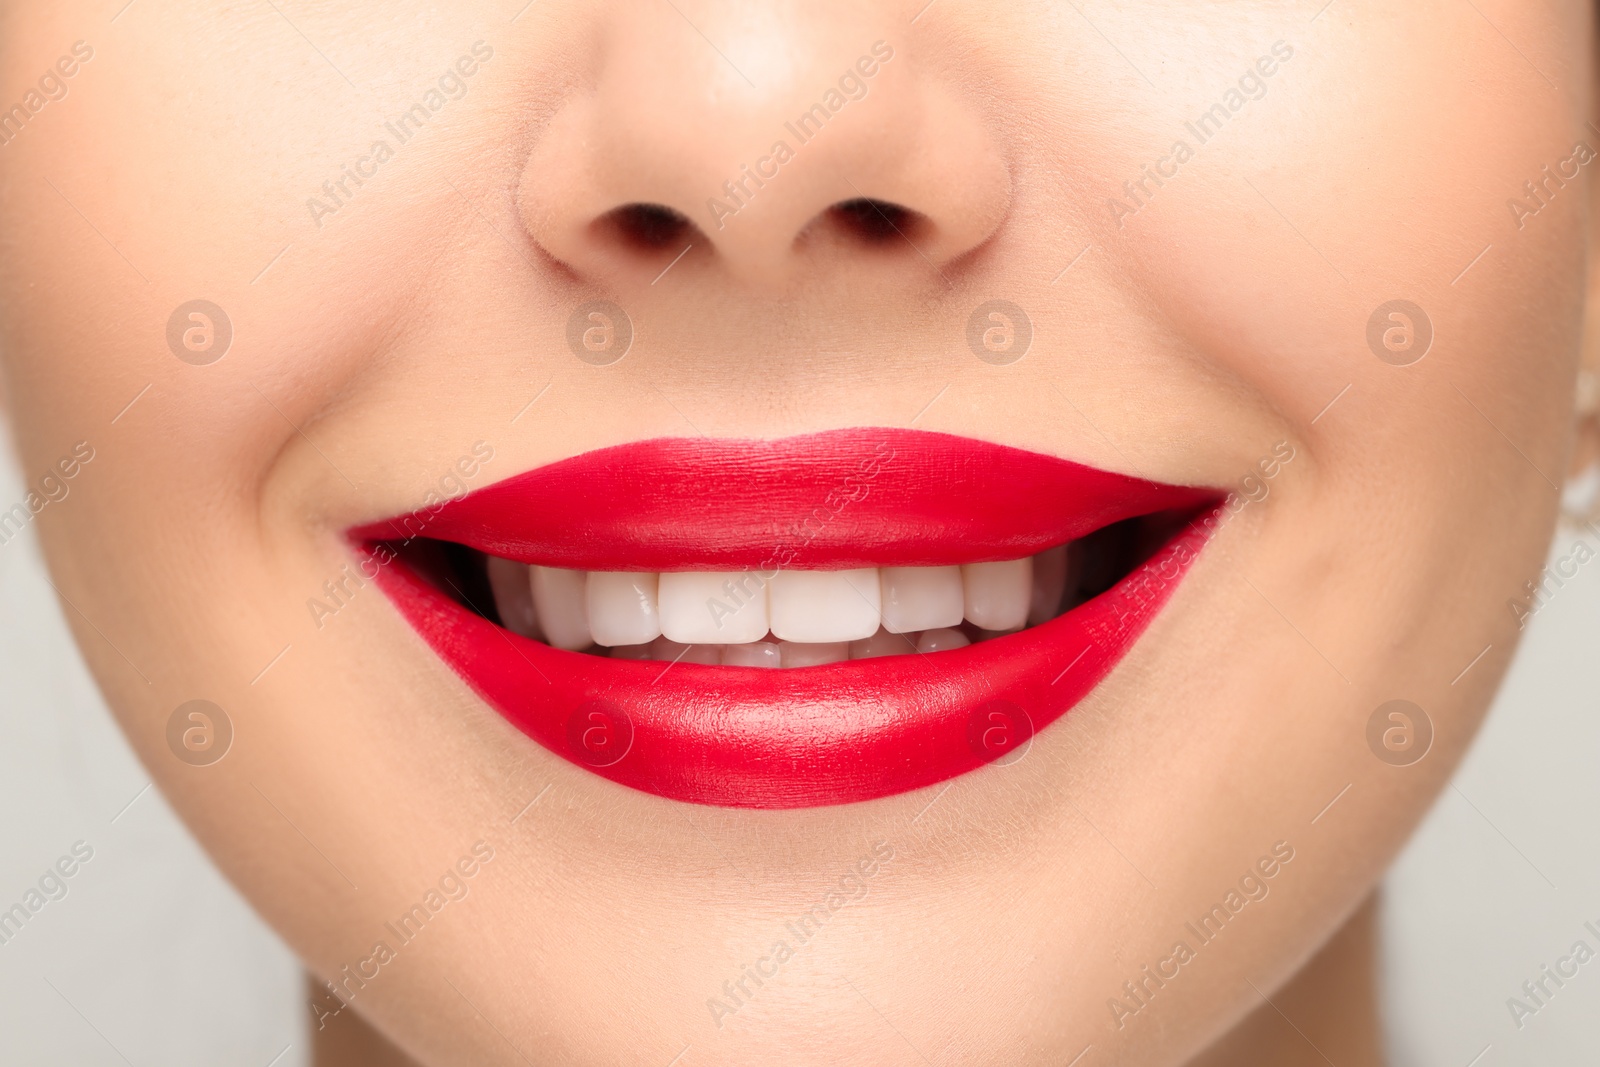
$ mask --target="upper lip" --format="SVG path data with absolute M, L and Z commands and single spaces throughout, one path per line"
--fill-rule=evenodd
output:
M 774 565 L 811 569 L 946 565 L 1020 558 L 1078 538 L 1124 518 L 1202 504 L 1218 497 L 1213 489 L 1160 484 L 1006 446 L 946 434 L 894 429 L 851 429 L 773 440 L 664 438 L 602 448 L 531 470 L 470 493 L 436 510 L 370 523 L 352 532 L 360 540 L 397 540 L 421 534 L 518 561 L 588 570 L 736 570 Z
M 432 586 L 392 554 L 371 571 L 415 630 L 487 702 L 546 749 L 619 783 L 677 800 L 743 807 L 803 807 L 863 800 L 930 785 L 990 762 L 1062 715 L 1108 674 L 1169 597 L 1208 536 L 1210 523 L 1191 522 L 1136 570 L 1090 601 L 1030 630 L 956 650 L 781 670 L 621 660 L 562 651 L 504 630 Z M 1196 515 L 1223 496 L 1215 489 L 1164 484 L 1112 473 L 1046 455 L 956 436 L 896 429 L 858 429 L 769 441 L 665 439 L 601 449 L 547 465 L 421 511 L 364 525 L 350 533 L 370 560 L 381 543 L 442 539 L 522 562 L 595 571 L 760 570 L 949 565 L 1018 559 L 1091 533 L 1114 522 L 1158 512 Z

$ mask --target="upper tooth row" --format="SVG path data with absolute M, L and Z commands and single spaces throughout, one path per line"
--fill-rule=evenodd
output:
M 756 572 L 590 572 L 526 565 L 491 556 L 487 570 L 503 622 L 514 631 L 564 649 L 646 644 L 662 636 L 685 645 L 759 642 L 770 633 L 781 641 L 815 644 L 863 640 L 879 630 L 904 633 L 959 626 L 963 619 L 984 630 L 1005 631 L 1052 618 L 1066 580 L 1065 550 L 1058 547 L 1035 558 L 957 566 L 871 568 L 836 571 L 787 570 L 765 578 Z

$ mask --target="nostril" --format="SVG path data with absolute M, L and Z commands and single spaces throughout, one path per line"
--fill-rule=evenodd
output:
M 909 239 L 915 230 L 922 226 L 924 219 L 919 213 L 891 202 L 867 198 L 858 198 L 839 202 L 828 209 L 829 218 L 848 234 L 867 244 L 879 244 L 904 237 Z
M 653 203 L 631 203 L 614 209 L 596 220 L 596 227 L 603 233 L 607 233 L 628 246 L 645 251 L 652 251 L 680 244 L 687 238 L 694 225 L 685 215 L 667 206 Z

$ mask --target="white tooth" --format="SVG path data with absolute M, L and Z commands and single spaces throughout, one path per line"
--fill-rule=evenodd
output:
M 961 571 L 957 566 L 937 567 L 899 567 L 883 568 L 880 573 L 883 628 L 893 634 L 897 634 L 959 625 L 964 615 L 964 598 Z
M 654 573 L 630 572 L 590 572 L 587 587 L 587 614 L 594 642 L 606 646 L 646 644 L 661 634 L 657 603 L 658 575 Z
M 1017 560 L 963 565 L 963 576 L 966 619 L 982 629 L 1001 631 L 1017 628 L 1025 625 L 1030 605 L 1032 564 L 1031 558 Z
M 1029 612 L 1026 620 L 1029 625 L 1036 625 L 1052 620 L 1059 612 L 1067 577 L 1067 546 L 1059 545 L 1033 556 L 1033 572 Z
M 899 634 L 880 629 L 871 637 L 853 642 L 848 646 L 851 660 L 910 654 L 915 652 L 916 634 Z
M 798 643 L 785 641 L 780 643 L 782 667 L 787 668 L 815 666 L 847 660 L 849 656 L 849 645 L 845 642 L 813 643 Z
M 752 573 L 712 572 L 677 572 L 661 574 L 658 593 L 661 631 L 674 641 L 690 644 L 733 644 L 759 641 L 768 631 L 767 591 L 760 577 Z
M 730 645 L 723 649 L 721 663 L 727 666 L 778 668 L 781 664 L 780 646 L 776 643 L 767 642 Z
M 880 627 L 880 582 L 876 568 L 839 571 L 781 571 L 774 578 L 769 588 L 771 632 L 781 640 L 808 643 L 846 642 L 869 637 Z
M 487 574 L 497 612 L 506 628 L 522 636 L 536 638 L 540 636 L 537 613 L 534 606 L 529 568 L 526 564 L 490 555 L 487 559 Z
M 556 568 L 533 566 L 532 571 L 532 590 L 540 624 L 549 644 L 557 648 L 572 650 L 586 650 L 592 643 L 586 608 L 586 572 Z
M 720 646 L 709 644 L 697 644 L 687 646 L 664 637 L 660 637 L 651 643 L 649 659 L 667 662 L 719 665 L 721 661 L 722 651 Z
M 925 632 L 919 636 L 916 651 L 920 653 L 930 653 L 965 647 L 971 643 L 963 633 L 954 629 L 936 629 Z

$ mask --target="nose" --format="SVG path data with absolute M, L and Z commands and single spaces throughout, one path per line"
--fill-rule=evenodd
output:
M 784 284 L 810 271 L 866 270 L 931 275 L 984 243 L 1003 222 L 1011 197 L 1010 167 L 978 103 L 932 64 L 920 62 L 905 18 L 889 18 L 865 0 L 755 6 L 743 0 L 619 5 L 600 14 L 588 49 L 573 66 L 571 91 L 537 134 L 520 183 L 519 204 L 526 227 L 540 247 L 580 276 L 615 280 L 650 276 L 687 248 L 680 270 L 715 271 L 741 284 Z

